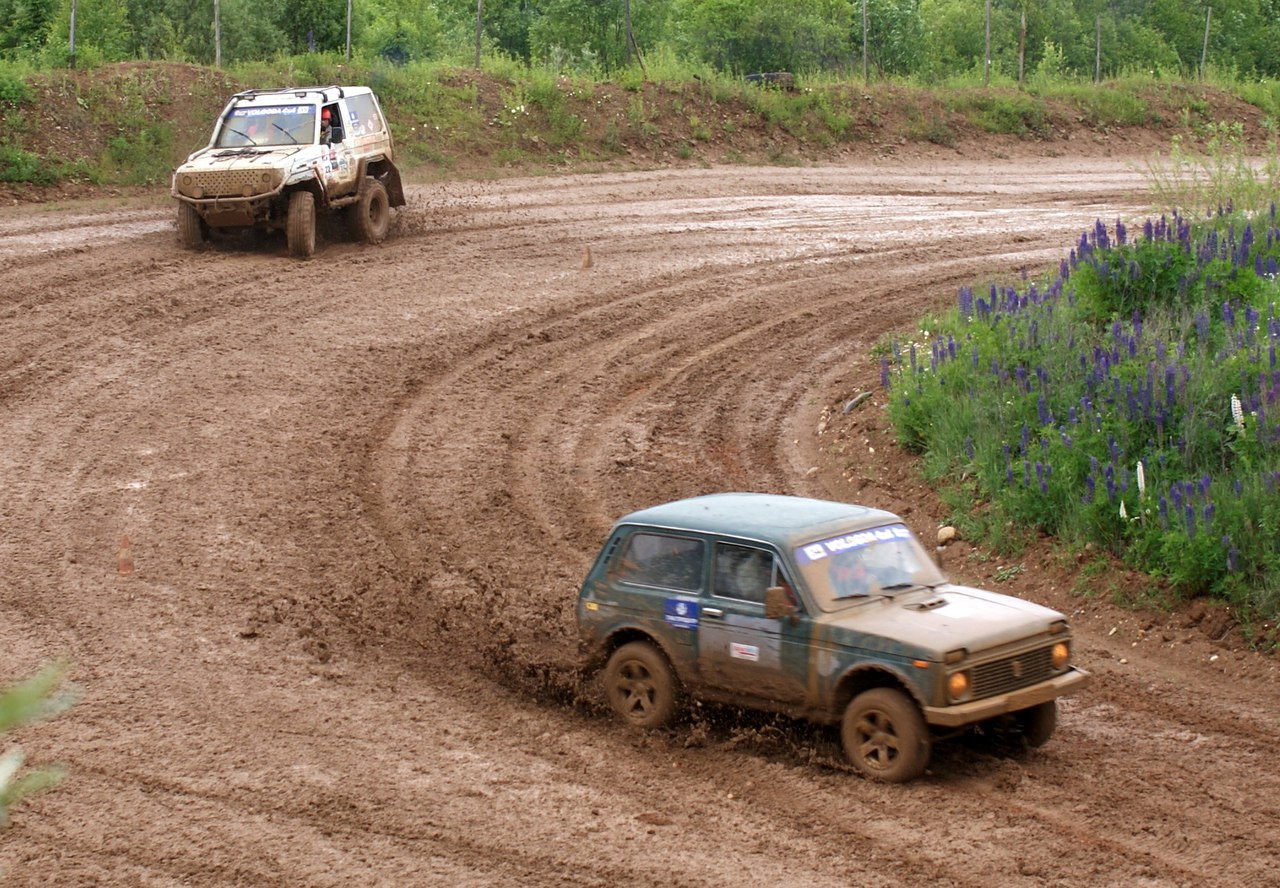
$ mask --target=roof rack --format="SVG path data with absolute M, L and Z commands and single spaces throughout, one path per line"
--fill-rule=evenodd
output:
M 251 100 L 261 97 L 277 97 L 288 94 L 293 94 L 300 98 L 304 98 L 307 92 L 317 92 L 321 93 L 325 101 L 328 101 L 328 91 L 336 89 L 338 98 L 345 98 L 344 87 L 334 84 L 323 86 L 295 87 L 286 87 L 271 89 L 247 90 L 234 94 L 232 99 L 247 99 Z

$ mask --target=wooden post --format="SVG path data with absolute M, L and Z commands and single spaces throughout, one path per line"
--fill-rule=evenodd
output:
M 477 0 L 476 24 L 475 39 L 475 68 L 479 69 L 481 65 L 482 27 L 483 15 L 483 0 Z
M 1200 67 L 1200 79 L 1204 80 L 1207 61 L 1207 50 L 1210 31 L 1210 27 L 1212 8 L 1211 6 L 1206 8 L 1206 21 L 1202 51 L 1202 55 Z
M 214 29 L 215 55 L 214 64 L 216 68 L 222 67 L 221 40 L 220 17 L 220 0 L 214 0 L 213 5 L 214 23 L 213 21 Z
M 1100 84 L 1101 32 L 1101 17 L 1099 13 L 1096 17 L 1095 34 L 1095 84 Z
M 1024 7 L 1021 12 L 1021 20 L 1019 36 L 1018 79 L 1020 89 L 1024 82 L 1025 53 L 1026 31 L 1026 13 Z
M 347 0 L 346 31 L 346 48 L 345 57 L 349 63 L 351 59 L 351 42 L 352 20 L 352 0 Z
M 76 9 L 77 5 L 76 0 L 72 0 L 71 4 L 70 17 L 69 54 L 69 67 L 75 69 L 75 46 L 76 24 Z
M 630 0 L 624 0 L 624 23 L 625 53 L 624 57 L 625 65 L 629 67 L 632 57 L 632 48 L 634 41 L 631 18 Z
M 862 72 L 864 81 L 864 85 L 869 83 L 868 56 L 868 17 L 867 0 L 862 0 L 861 8 L 862 24 Z
M 989 85 L 991 62 L 991 0 L 986 0 L 985 9 L 985 38 L 984 61 L 984 87 Z

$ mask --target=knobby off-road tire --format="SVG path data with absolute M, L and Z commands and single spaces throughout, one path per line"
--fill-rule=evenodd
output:
M 305 190 L 299 190 L 291 193 L 289 198 L 286 233 L 289 252 L 292 256 L 299 258 L 309 258 L 314 254 L 316 242 L 316 215 L 314 194 Z
M 1035 748 L 1042 746 L 1051 738 L 1056 727 L 1057 713 L 1057 700 L 1051 700 L 1046 702 L 1015 713 L 1014 715 L 1022 735 L 1028 746 Z
M 178 214 L 177 223 L 180 242 L 184 248 L 191 249 L 199 248 L 205 244 L 208 236 L 207 226 L 194 206 L 181 200 L 178 205 Z
M 390 221 L 390 207 L 388 195 L 382 183 L 372 177 L 366 177 L 359 200 L 348 209 L 348 221 L 353 234 L 356 238 L 370 244 L 377 244 L 384 240 L 388 232 Z
M 630 726 L 647 729 L 662 727 L 671 720 L 677 708 L 678 681 L 666 657 L 654 646 L 648 642 L 636 641 L 623 645 L 614 652 L 606 665 L 603 682 L 608 701 Z
M 842 719 L 841 730 L 842 745 L 849 760 L 858 771 L 870 779 L 890 783 L 906 782 L 917 777 L 924 771 L 929 759 L 931 748 L 929 731 L 919 710 L 905 694 L 895 689 L 877 688 L 862 692 L 850 702 Z

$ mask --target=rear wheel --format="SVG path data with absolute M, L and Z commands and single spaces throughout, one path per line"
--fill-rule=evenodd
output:
M 883 782 L 898 783 L 914 779 L 924 771 L 930 755 L 930 740 L 928 729 L 918 708 L 905 694 L 893 688 L 874 688 L 860 694 L 849 703 L 842 720 L 841 731 L 842 743 L 847 756 L 856 769 L 868 778 Z
M 316 241 L 316 221 L 314 196 L 310 191 L 299 190 L 291 193 L 289 200 L 286 231 L 289 254 L 299 258 L 309 258 L 314 254 Z
M 637 641 L 620 646 L 610 658 L 604 671 L 604 685 L 609 704 L 631 725 L 641 728 L 658 728 L 669 722 L 676 711 L 677 680 L 665 656 L 649 642 Z
M 177 222 L 180 241 L 183 247 L 190 249 L 195 249 L 205 244 L 208 236 L 208 230 L 205 223 L 194 206 L 184 201 L 180 201 L 178 205 L 178 215 Z
M 387 192 L 382 183 L 373 177 L 366 177 L 359 199 L 348 211 L 349 224 L 355 236 L 368 244 L 377 244 L 384 240 L 388 232 L 390 219 L 390 207 Z

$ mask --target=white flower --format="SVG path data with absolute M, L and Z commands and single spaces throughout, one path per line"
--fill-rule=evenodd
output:
M 1233 393 L 1231 397 L 1231 411 L 1233 419 L 1237 427 L 1242 430 L 1244 429 L 1244 416 L 1241 402 L 1237 395 Z
M 1123 499 L 1120 504 L 1119 511 L 1119 516 L 1123 519 L 1127 520 L 1127 512 L 1125 504 Z
M 1136 481 L 1140 497 L 1142 499 L 1145 495 L 1145 475 L 1143 462 L 1139 459 L 1136 469 Z

